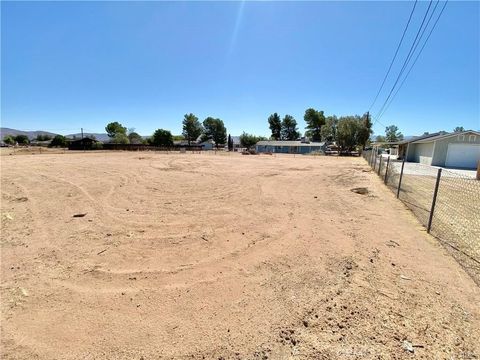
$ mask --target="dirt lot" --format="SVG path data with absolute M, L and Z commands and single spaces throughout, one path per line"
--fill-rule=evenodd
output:
M 2 359 L 411 359 L 471 359 L 480 357 L 480 289 L 435 239 L 427 235 L 413 215 L 392 194 L 361 158 L 169 154 L 139 153 L 70 153 L 1 156 L 1 250 L 1 321 Z M 351 188 L 366 187 L 370 192 L 364 195 L 351 192 Z M 401 347 L 411 345 L 414 354 Z

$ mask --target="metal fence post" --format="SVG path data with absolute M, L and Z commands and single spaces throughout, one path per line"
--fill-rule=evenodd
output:
M 375 172 L 376 168 L 376 163 L 377 155 L 375 152 L 373 160 L 373 169 Z
M 433 216 L 435 208 L 436 201 L 437 197 L 440 180 L 442 171 L 442 168 L 439 168 L 438 170 L 436 182 L 433 196 L 432 201 L 431 208 L 429 216 L 428 224 L 427 229 L 427 233 L 430 233 Z
M 378 170 L 378 174 L 380 177 L 382 162 L 382 158 L 383 158 L 380 154 L 379 166 Z
M 373 160 L 373 158 L 374 152 L 372 148 L 370 155 L 369 163 L 371 167 L 372 166 Z
M 401 170 L 399 180 L 397 191 L 396 197 L 399 198 L 399 194 L 400 192 L 401 186 L 403 175 L 404 168 L 405 162 L 405 156 L 402 162 Z
M 389 169 L 390 155 L 387 159 L 387 163 L 386 165 L 385 172 L 384 183 L 387 184 L 388 170 Z

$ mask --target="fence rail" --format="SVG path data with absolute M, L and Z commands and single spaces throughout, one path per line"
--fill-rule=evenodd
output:
M 387 187 L 409 208 L 432 235 L 436 237 L 473 278 L 476 283 L 480 286 L 480 180 L 456 172 L 421 164 L 404 162 L 384 157 L 372 151 L 365 151 L 362 155 L 375 172 L 384 182 Z

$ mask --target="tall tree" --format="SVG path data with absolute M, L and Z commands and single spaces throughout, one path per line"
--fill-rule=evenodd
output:
M 165 147 L 169 147 L 173 146 L 173 138 L 171 132 L 167 130 L 161 129 L 157 129 L 152 136 L 151 141 L 152 144 L 156 146 Z
M 359 123 L 357 138 L 358 144 L 361 145 L 362 150 L 366 145 L 370 138 L 373 132 L 372 129 L 372 123 L 370 119 L 370 115 L 368 112 L 360 119 L 358 119 Z
M 230 134 L 228 134 L 228 141 L 227 139 L 228 147 L 228 151 L 233 151 L 234 147 L 233 139 L 232 138 Z
M 321 141 L 321 129 L 324 124 L 325 126 L 326 119 L 323 111 L 318 111 L 312 108 L 305 110 L 304 119 L 307 125 L 306 128 L 309 134 L 312 138 L 312 141 L 316 142 Z
M 338 121 L 337 132 L 336 136 L 337 144 L 341 149 L 343 151 L 350 151 L 355 150 L 358 143 L 358 130 L 360 126 L 358 119 L 354 116 L 346 116 L 344 117 L 340 117 Z
M 284 140 L 296 140 L 300 137 L 300 133 L 298 132 L 297 123 L 293 116 L 289 115 L 285 115 L 285 116 L 282 121 L 281 126 L 281 139 Z
M 220 144 L 225 144 L 227 137 L 227 132 L 223 122 L 221 119 L 211 117 L 207 117 L 203 122 L 204 132 L 203 140 L 213 140 L 217 149 Z
M 403 134 L 401 133 L 396 125 L 389 125 L 391 126 L 387 126 L 385 130 L 385 138 L 387 142 L 395 142 L 403 140 Z
M 456 132 L 464 132 L 465 130 L 463 126 L 458 126 L 456 127 L 455 127 L 453 131 Z
M 192 141 L 196 141 L 198 137 L 202 134 L 203 130 L 202 124 L 201 124 L 196 116 L 192 113 L 188 114 L 185 114 L 184 117 L 182 124 L 183 124 L 183 131 L 182 133 L 185 138 L 188 142 L 188 145 L 190 145 Z
M 280 140 L 281 138 L 282 122 L 280 117 L 277 113 L 273 113 L 275 114 L 270 115 L 268 119 L 269 127 L 271 131 L 271 138 L 274 140 Z
M 338 118 L 334 115 L 326 117 L 325 125 L 322 126 L 321 131 L 321 136 L 322 140 L 329 142 L 333 142 L 336 138 L 336 131 L 338 123 Z
M 127 131 L 127 128 L 123 126 L 118 122 L 110 122 L 105 128 L 107 134 L 110 138 L 114 138 L 117 134 L 121 134 L 126 135 Z

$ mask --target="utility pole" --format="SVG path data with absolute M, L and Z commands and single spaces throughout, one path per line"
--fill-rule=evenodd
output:
M 83 128 L 81 128 L 81 140 L 83 147 L 84 152 L 85 150 L 85 146 L 83 132 Z
M 370 116 L 369 111 L 367 111 L 366 116 L 367 116 L 367 120 L 365 125 L 367 125 L 370 121 Z M 365 143 L 366 144 L 362 144 L 363 148 L 361 149 L 364 150 L 367 142 L 369 142 L 370 138 L 370 133 L 368 134 L 368 138 Z

